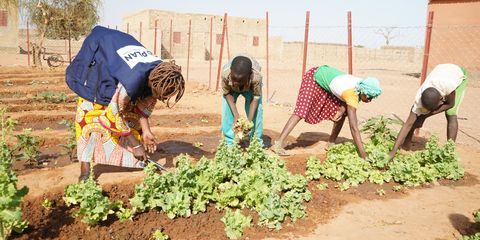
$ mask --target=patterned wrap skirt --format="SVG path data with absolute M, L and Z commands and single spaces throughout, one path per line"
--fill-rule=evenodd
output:
M 138 160 L 134 157 L 132 147 L 126 137 L 121 134 L 113 132 L 107 129 L 105 125 L 118 125 L 122 123 L 118 122 L 102 122 L 102 125 L 99 121 L 100 118 L 105 119 L 102 115 L 110 107 L 94 103 L 79 97 L 78 99 L 75 126 L 76 130 L 77 150 L 77 154 L 79 161 L 86 162 L 94 162 L 97 164 L 104 164 L 125 167 L 136 168 L 140 168 L 144 167 L 144 163 Z M 131 130 L 132 135 L 141 141 L 141 129 L 138 122 L 140 115 L 133 112 L 129 112 L 125 119 Z
M 304 74 L 293 114 L 301 118 L 306 122 L 310 124 L 316 124 L 324 120 L 328 120 L 332 119 L 339 110 L 340 106 L 345 105 L 345 103 L 331 93 L 328 92 L 321 88 L 316 82 L 314 78 L 314 75 L 318 67 L 314 67 L 309 70 Z

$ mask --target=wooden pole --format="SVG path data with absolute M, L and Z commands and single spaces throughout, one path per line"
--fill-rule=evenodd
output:
M 228 31 L 228 25 L 227 18 L 225 18 L 225 23 L 224 21 L 225 27 L 225 32 L 227 44 L 227 52 L 228 60 L 232 59 L 229 57 L 231 56 L 230 54 L 229 39 L 228 34 L 229 36 Z
M 189 21 L 189 26 L 188 41 L 187 58 L 187 68 L 186 81 L 190 80 L 189 79 L 189 70 L 190 56 L 191 40 L 191 18 Z
M 71 31 L 69 28 L 68 35 L 68 53 L 69 63 L 71 63 L 72 59 L 71 43 Z
M 422 69 L 421 76 L 421 80 L 420 84 L 422 84 L 425 80 L 428 67 L 429 56 L 431 40 L 431 36 L 433 23 L 434 13 L 433 11 L 430 11 L 427 18 L 427 22 L 425 40 L 424 52 Z
M 157 49 L 157 28 L 158 20 L 155 20 L 154 29 L 154 55 L 156 55 Z
M 212 48 L 212 44 L 213 38 L 212 40 L 213 30 L 213 19 L 211 16 L 210 21 L 210 38 L 209 59 L 209 82 L 208 87 L 209 91 L 211 89 L 212 73 L 212 55 L 213 57 Z
M 424 54 L 423 59 L 422 70 L 420 80 L 420 85 L 421 83 L 422 85 L 426 78 L 428 66 L 430 48 L 431 40 L 431 36 L 433 23 L 434 13 L 433 11 L 430 11 L 427 17 L 427 22 L 425 39 Z M 420 128 L 416 128 L 414 132 L 415 135 L 418 136 L 420 132 Z
M 218 65 L 217 78 L 215 91 L 218 91 L 221 75 L 222 60 L 224 44 L 225 33 L 226 29 L 226 25 L 227 13 L 225 13 L 224 16 L 223 27 L 221 41 L 220 53 L 219 54 Z
M 352 53 L 352 24 L 351 11 L 348 11 L 347 15 L 348 27 L 348 72 L 349 74 L 353 74 Z
M 142 40 L 142 23 L 140 20 L 139 29 L 139 42 L 143 41 Z
M 304 52 L 303 57 L 302 74 L 302 79 L 306 69 L 307 56 L 308 42 L 309 29 L 309 25 L 310 11 L 307 11 L 306 14 L 305 30 L 304 41 Z
M 173 47 L 172 49 L 173 43 L 173 19 L 171 19 L 170 22 L 170 47 L 169 51 L 172 58 L 173 58 Z
M 28 66 L 31 66 L 30 53 L 30 41 L 29 26 L 29 21 L 27 21 L 27 41 L 26 39 L 27 43 L 26 41 L 27 47 L 28 62 Z
M 268 10 L 266 13 L 266 90 L 267 102 L 270 95 L 269 94 L 269 19 Z

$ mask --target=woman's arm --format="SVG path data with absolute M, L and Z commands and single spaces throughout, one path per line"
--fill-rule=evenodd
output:
M 392 159 L 395 155 L 398 149 L 403 143 L 408 133 L 412 128 L 417 119 L 417 115 L 414 112 L 410 111 L 410 113 L 407 119 L 403 125 L 398 135 L 394 145 L 392 149 L 389 154 L 389 158 Z
M 251 123 L 252 122 L 256 112 L 258 108 L 260 98 L 258 97 L 253 97 L 253 98 L 250 104 L 249 111 L 248 119 Z
M 239 117 L 239 114 L 235 104 L 233 95 L 229 93 L 230 94 L 225 95 L 226 100 L 232 112 L 234 119 L 233 124 L 234 126 Z
M 140 126 L 142 130 L 142 136 L 143 144 L 145 148 L 149 153 L 153 153 L 156 151 L 158 142 L 155 136 L 152 132 L 150 127 L 149 120 L 148 120 L 153 111 L 155 105 L 157 101 L 154 97 L 148 97 L 148 98 L 140 100 L 136 103 L 135 110 L 140 115 L 139 122 Z
M 102 114 L 99 119 L 100 124 L 105 128 L 110 131 L 125 137 L 132 149 L 134 157 L 140 160 L 146 160 L 146 153 L 143 144 L 132 135 L 132 130 L 128 125 L 124 118 L 124 113 L 127 109 L 127 107 L 130 103 L 130 98 L 121 84 L 119 84 L 115 93 L 113 97 L 106 110 Z
M 357 147 L 358 154 L 364 159 L 366 159 L 367 155 L 367 154 L 364 148 L 358 127 L 357 117 L 356 112 L 356 108 L 355 108 L 351 106 L 347 105 L 347 114 L 349 122 L 351 134 L 354 142 Z
M 140 125 L 142 129 L 142 134 L 143 144 L 145 148 L 149 153 L 153 153 L 157 150 L 157 146 L 158 142 L 155 136 L 152 132 L 149 125 L 148 118 L 142 116 L 139 120 Z

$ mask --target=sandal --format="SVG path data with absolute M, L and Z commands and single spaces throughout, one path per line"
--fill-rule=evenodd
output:
M 275 141 L 272 147 L 271 146 L 271 150 L 275 153 L 280 156 L 290 156 L 290 154 L 283 148 L 281 146 L 278 142 Z

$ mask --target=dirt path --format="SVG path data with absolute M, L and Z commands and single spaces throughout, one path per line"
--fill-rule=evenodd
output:
M 393 240 L 406 239 L 455 239 L 460 237 L 459 232 L 466 233 L 476 230 L 471 228 L 472 220 L 471 211 L 479 207 L 478 196 L 480 187 L 477 185 L 472 187 L 453 187 L 437 186 L 433 188 L 413 191 L 406 197 L 401 199 L 364 201 L 360 203 L 349 204 L 343 208 L 339 215 L 328 223 L 317 227 L 312 235 L 304 237 L 292 237 L 296 239 L 333 239 L 389 239 Z

